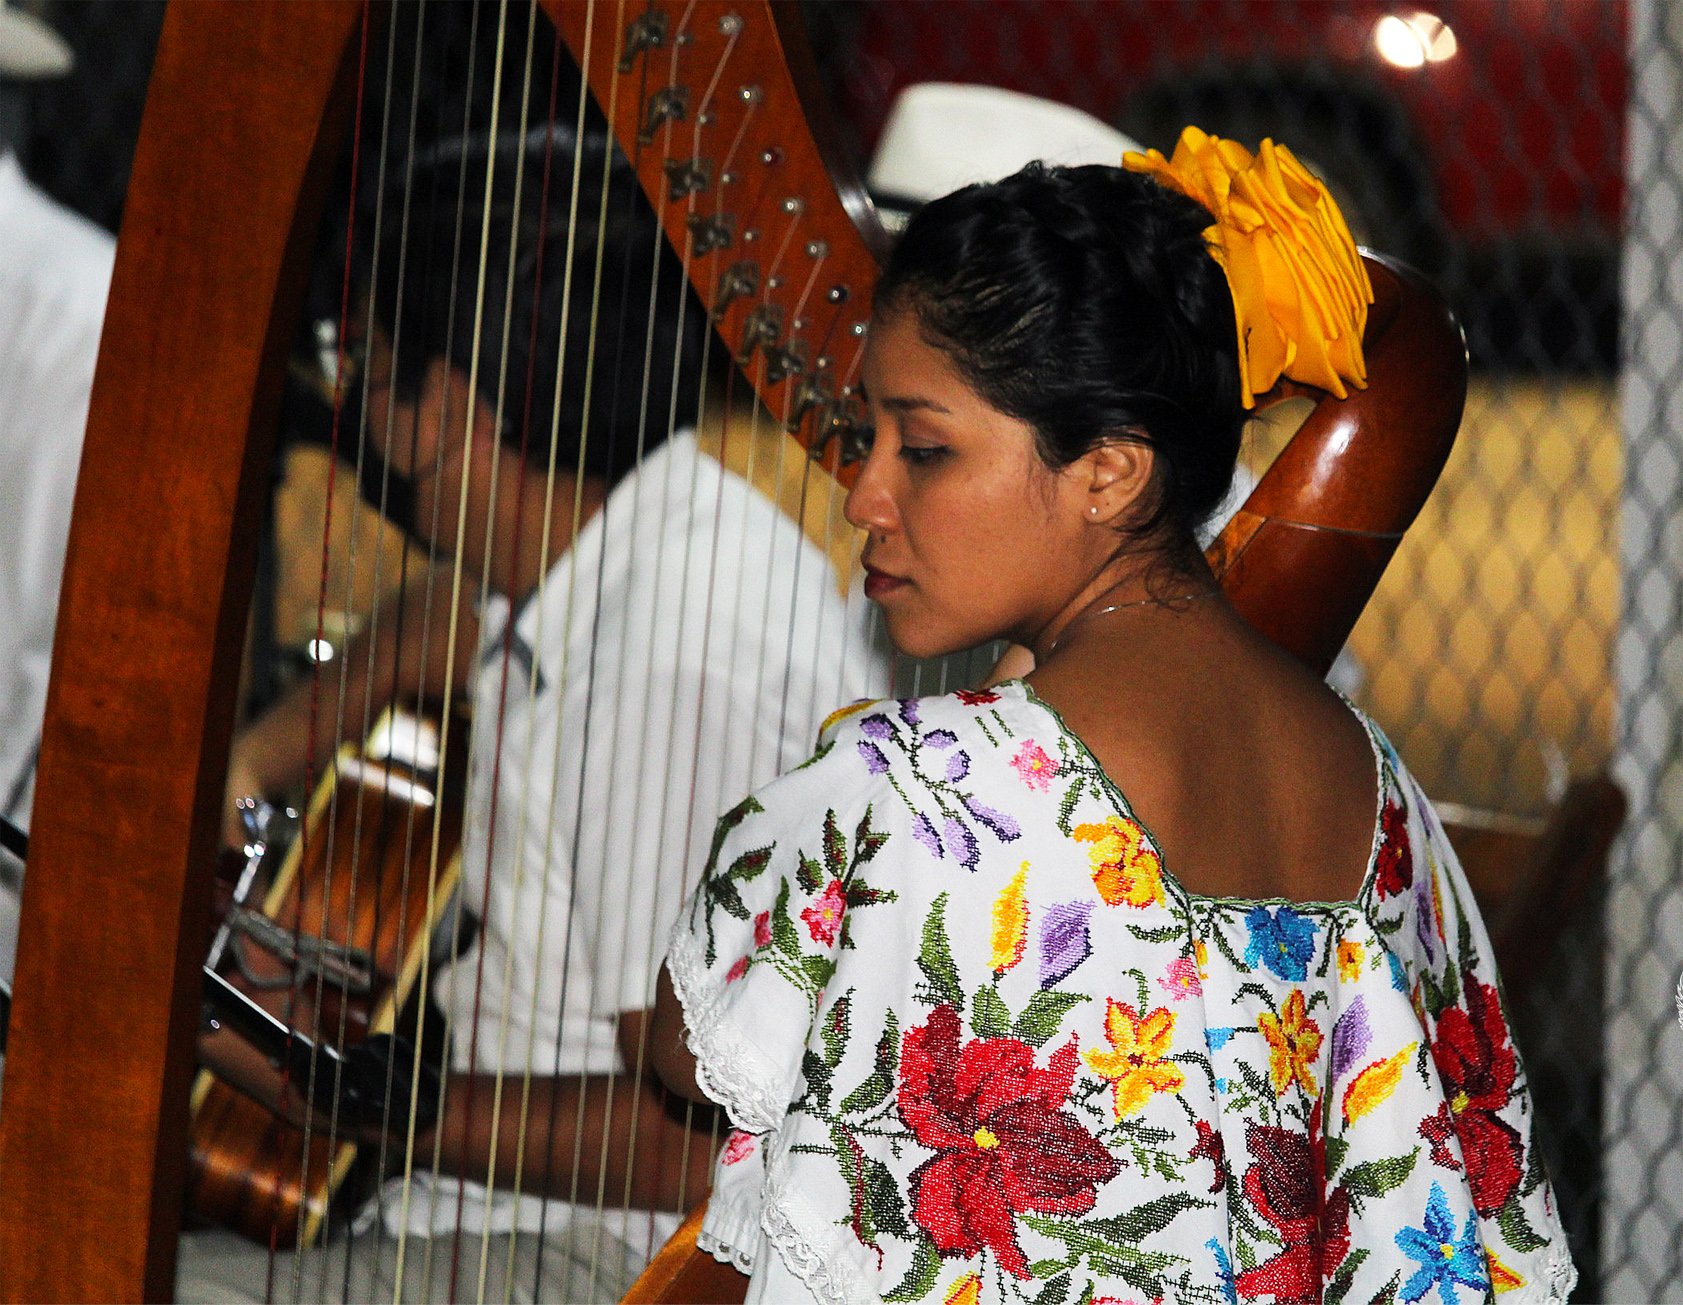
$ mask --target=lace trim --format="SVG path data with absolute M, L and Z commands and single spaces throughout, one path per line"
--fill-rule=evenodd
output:
M 789 1270 L 807 1286 L 816 1299 L 828 1305 L 880 1305 L 880 1298 L 856 1267 L 840 1250 L 834 1233 L 820 1234 L 825 1244 L 820 1246 L 807 1229 L 829 1229 L 825 1221 L 817 1217 L 803 1197 L 780 1179 L 770 1179 L 766 1185 L 761 1227 Z
M 1551 1251 L 1544 1271 L 1547 1282 L 1547 1294 L 1544 1299 L 1551 1305 L 1564 1305 L 1577 1283 L 1578 1274 L 1568 1251 L 1558 1243 Z
M 732 1266 L 744 1274 L 751 1276 L 754 1268 L 754 1257 L 752 1253 L 701 1229 L 697 1235 L 697 1245 L 700 1250 L 710 1255 L 719 1262 Z
M 724 990 L 709 981 L 700 942 L 687 928 L 681 916 L 670 940 L 667 966 L 685 1016 L 686 1044 L 696 1057 L 697 1083 L 708 1097 L 724 1107 L 737 1127 L 756 1134 L 775 1130 L 782 1122 L 790 1096 L 789 1089 L 753 1043 L 743 1035 L 724 1009 Z

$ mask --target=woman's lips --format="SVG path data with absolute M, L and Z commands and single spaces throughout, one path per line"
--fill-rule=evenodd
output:
M 884 597 L 909 583 L 906 579 L 883 572 L 867 566 L 864 590 L 866 597 L 874 601 L 879 601 Z

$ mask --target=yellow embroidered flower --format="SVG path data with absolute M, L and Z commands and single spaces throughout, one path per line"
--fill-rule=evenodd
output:
M 1359 977 L 1365 956 L 1365 949 L 1361 943 L 1350 939 L 1341 939 L 1337 948 L 1337 958 L 1340 977 L 1347 982 L 1353 982 Z
M 1389 1097 L 1398 1085 L 1404 1067 L 1413 1057 L 1418 1045 L 1416 1041 L 1390 1058 L 1368 1065 L 1358 1073 L 1344 1092 L 1342 1107 L 1344 1122 L 1348 1124 L 1374 1110 Z
M 1204 233 L 1214 258 L 1225 270 L 1234 301 L 1245 406 L 1274 386 L 1281 376 L 1347 397 L 1346 383 L 1365 389 L 1366 373 L 1362 342 L 1373 287 L 1346 224 L 1327 188 L 1286 149 L 1265 138 L 1255 155 L 1237 142 L 1215 138 L 1189 125 L 1168 160 L 1157 150 L 1123 155 L 1123 167 L 1146 174 L 1202 203 L 1216 220 Z
M 979 1305 L 982 1281 L 979 1274 L 971 1272 L 960 1277 L 943 1298 L 943 1305 Z
M 991 967 L 997 975 L 1016 966 L 1024 954 L 1029 917 L 1025 887 L 1030 862 L 1023 861 L 1019 872 L 1002 890 L 994 903 L 992 918 L 992 948 Z
M 1103 900 L 1110 906 L 1126 904 L 1139 908 L 1164 902 L 1160 857 L 1144 840 L 1144 831 L 1137 823 L 1113 815 L 1101 823 L 1080 824 L 1073 829 L 1073 836 L 1077 841 L 1092 844 L 1088 851 L 1094 882 Z
M 1197 967 L 1198 975 L 1201 980 L 1207 980 L 1209 976 L 1206 970 L 1208 951 L 1207 945 L 1201 940 L 1194 940 L 1194 957 Z
M 1310 1064 L 1319 1052 L 1323 1039 L 1319 1026 L 1307 1014 L 1302 989 L 1293 989 L 1277 1017 L 1263 1012 L 1256 1021 L 1268 1044 L 1271 1076 L 1276 1094 L 1283 1095 L 1288 1085 L 1295 1079 L 1308 1094 L 1314 1095 L 1317 1090 Z
M 1487 1249 L 1486 1256 L 1491 1285 L 1497 1295 L 1512 1291 L 1525 1285 L 1526 1280 L 1499 1260 L 1496 1253 Z
M 1143 1109 L 1153 1093 L 1178 1091 L 1185 1083 L 1183 1071 L 1165 1059 L 1171 1048 L 1175 1016 L 1167 1007 L 1160 1007 L 1141 1017 L 1131 1005 L 1109 998 L 1105 1020 L 1106 1036 L 1113 1050 L 1103 1051 L 1090 1049 L 1083 1053 L 1086 1063 L 1096 1074 L 1112 1082 L 1114 1116 L 1118 1121 Z

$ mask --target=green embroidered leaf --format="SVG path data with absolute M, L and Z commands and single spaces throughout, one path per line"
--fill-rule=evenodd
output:
M 1137 1246 L 1117 1242 L 1095 1230 L 1096 1225 L 1072 1222 L 1036 1215 L 1020 1215 L 1020 1222 L 1032 1229 L 1063 1242 L 1076 1255 L 1087 1260 L 1095 1272 L 1105 1276 L 1120 1277 L 1139 1290 L 1151 1296 L 1165 1295 L 1162 1272 L 1177 1263 L 1185 1263 L 1185 1258 L 1162 1253 L 1141 1251 Z
M 866 1157 L 865 1200 L 876 1228 L 894 1237 L 905 1238 L 910 1234 L 897 1182 L 885 1164 L 874 1158 Z
M 801 770 L 813 765 L 824 758 L 836 746 L 833 738 L 821 743 L 810 758 L 792 769 Z
M 1051 1279 L 1034 1299 L 1034 1305 L 1062 1305 L 1069 1293 L 1070 1285 L 1070 1278 L 1067 1271 L 1059 1274 Z
M 996 1038 L 1005 1036 L 1010 1030 L 1010 1013 L 994 988 L 990 986 L 977 988 L 972 1005 L 971 1024 L 978 1036 L 984 1038 Z
M 1035 992 L 1016 1021 L 1013 1031 L 1019 1038 L 1037 1048 L 1042 1046 L 1057 1033 L 1064 1015 L 1075 1006 L 1090 999 L 1086 994 L 1040 990 Z
M 1518 1197 L 1511 1197 L 1498 1214 L 1498 1223 L 1504 1238 L 1515 1251 L 1525 1253 L 1542 1248 L 1546 1243 L 1546 1239 L 1538 1235 L 1527 1219 Z
M 714 903 L 736 919 L 746 920 L 750 917 L 737 890 L 728 878 L 718 878 L 710 881 L 708 892 Z
M 763 811 L 763 806 L 751 795 L 726 813 L 716 822 L 707 863 L 707 871 L 711 872 L 716 863 L 722 844 L 732 831 L 749 815 Z
M 830 878 L 840 879 L 846 874 L 846 849 L 845 840 L 838 826 L 834 810 L 828 810 L 825 816 L 823 831 L 823 847 L 825 868 Z
M 813 993 L 820 991 L 829 981 L 835 971 L 836 965 L 834 960 L 827 956 L 803 956 L 800 961 L 801 967 L 810 985 Z
M 831 1070 L 818 1055 L 809 1048 L 802 1053 L 802 1073 L 808 1085 L 809 1092 L 817 1101 L 821 1110 L 827 1112 L 829 1108 L 832 1074 Z
M 1057 817 L 1057 826 L 1061 832 L 1069 834 L 1072 824 L 1072 814 L 1080 798 L 1082 785 L 1078 782 L 1071 785 L 1060 804 Z
M 803 852 L 799 856 L 796 877 L 796 882 L 803 892 L 810 894 L 816 894 L 822 886 L 821 868 L 815 859 Z
M 877 1044 L 875 1056 L 875 1066 L 871 1075 L 843 1100 L 840 1107 L 843 1113 L 861 1113 L 873 1110 L 883 1102 L 893 1090 L 897 1071 L 898 1037 L 897 1020 L 893 1012 L 889 1010 L 885 1029 Z
M 888 834 L 870 829 L 871 808 L 868 806 L 855 832 L 854 867 L 871 861 L 888 840 Z
M 1367 1248 L 1360 1248 L 1349 1253 L 1332 1278 L 1323 1297 L 1323 1305 L 1341 1305 L 1347 1295 L 1355 1273 L 1370 1252 Z
M 733 862 L 727 874 L 729 879 L 745 882 L 757 877 L 765 868 L 772 856 L 774 845 L 768 845 L 744 853 Z
M 930 1236 L 925 1234 L 919 1238 L 914 1251 L 913 1262 L 904 1279 L 893 1289 L 883 1296 L 884 1302 L 895 1303 L 924 1300 L 934 1288 L 941 1261 L 938 1249 Z
M 1394 1274 L 1384 1288 L 1371 1299 L 1368 1305 L 1394 1305 L 1398 1290 L 1402 1280 L 1402 1275 L 1400 1270 Z
M 1095 1285 L 1090 1279 L 1084 1283 L 1083 1290 L 1074 1305 L 1090 1305 L 1094 1298 L 1095 1292 Z
M 850 1034 L 850 1017 L 851 991 L 839 998 L 825 1015 L 820 1032 L 825 1051 L 824 1060 L 827 1067 L 832 1070 L 838 1065 L 846 1049 Z
M 1158 928 L 1150 928 L 1130 924 L 1127 929 L 1135 937 L 1142 941 L 1153 943 L 1162 943 L 1177 940 L 1184 936 L 1184 928 L 1177 923 Z
M 775 948 L 792 959 L 799 959 L 801 950 L 798 932 L 789 914 L 790 885 L 786 879 L 781 885 L 771 913 L 772 942 Z
M 1343 1175 L 1342 1184 L 1353 1195 L 1377 1198 L 1401 1185 L 1413 1170 L 1418 1154 L 1417 1149 L 1409 1154 L 1356 1164 Z
M 1032 1262 L 1029 1267 L 1030 1276 L 1037 1279 L 1044 1279 L 1049 1278 L 1073 1266 L 1075 1262 L 1075 1257 L 1067 1257 L 1062 1259 L 1045 1259 Z
M 959 1010 L 963 1010 L 964 1000 L 944 925 L 944 915 L 948 894 L 944 892 L 937 896 L 923 927 L 921 945 L 917 963 L 928 984 L 932 1002 L 948 1004 Z
M 1342 1166 L 1348 1152 L 1350 1143 L 1343 1136 L 1327 1137 L 1325 1144 L 1328 1177 L 1335 1175 Z
M 1086 1226 L 1103 1236 L 1126 1244 L 1137 1243 L 1167 1227 L 1177 1216 L 1189 1209 L 1213 1207 L 1213 1203 L 1186 1192 L 1177 1192 L 1153 1199 L 1120 1215 L 1089 1221 Z

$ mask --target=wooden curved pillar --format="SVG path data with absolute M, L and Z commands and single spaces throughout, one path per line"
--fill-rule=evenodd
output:
M 361 4 L 172 5 L 158 49 L 153 85 L 193 90 L 148 98 L 109 306 L 69 544 L 37 790 L 0 1129 L 0 1296 L 8 1300 L 168 1299 L 173 1293 L 188 1088 L 199 1016 L 198 946 L 182 942 L 205 937 L 220 801 L 274 420 L 326 160 L 321 142 L 344 139 L 328 113 Z

